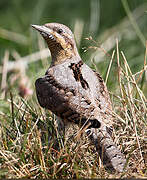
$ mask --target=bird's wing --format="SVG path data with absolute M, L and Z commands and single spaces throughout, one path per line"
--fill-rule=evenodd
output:
M 85 123 L 87 119 L 92 120 L 93 127 L 97 127 L 97 129 L 100 125 L 100 124 L 97 119 L 95 121 L 91 118 L 93 117 L 92 112 L 95 107 L 92 104 L 90 99 L 86 90 L 83 90 L 82 85 L 81 87 L 80 82 L 77 82 L 73 76 L 71 69 L 66 66 L 62 65 L 57 67 L 49 68 L 47 73 L 44 77 L 37 79 L 35 83 L 36 91 L 37 96 L 39 104 L 44 108 L 51 110 L 53 113 L 65 120 L 79 124 L 81 123 L 81 125 Z
M 69 121 L 72 121 L 78 124 L 80 120 L 84 122 L 88 119 L 91 120 L 98 119 L 95 121 L 91 121 L 99 127 L 99 122 L 108 124 L 111 122 L 107 112 L 108 106 L 110 105 L 106 97 L 105 98 L 104 90 L 107 92 L 100 76 L 91 70 L 87 65 L 80 61 L 78 63 L 69 63 L 71 62 L 61 64 L 48 69 L 48 70 L 45 76 L 36 80 L 35 87 L 36 85 L 36 92 L 38 100 L 41 106 L 52 111 L 54 113 L 60 117 Z

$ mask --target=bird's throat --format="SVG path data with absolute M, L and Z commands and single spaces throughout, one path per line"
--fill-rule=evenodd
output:
M 72 44 L 66 42 L 62 43 L 55 42 L 48 40 L 47 42 L 49 50 L 50 50 L 52 59 L 51 66 L 52 66 L 63 63 L 63 62 L 68 60 L 75 56 L 79 56 L 78 53 L 76 46 L 73 45 L 72 47 Z
M 52 66 L 63 63 L 65 61 L 72 58 L 74 55 L 75 57 L 75 54 L 73 50 L 69 48 L 64 49 L 58 46 L 49 46 L 49 51 L 50 49 L 52 59 L 51 66 Z

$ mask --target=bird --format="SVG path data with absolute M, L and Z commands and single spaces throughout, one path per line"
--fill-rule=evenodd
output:
M 112 105 L 108 91 L 103 79 L 100 74 L 96 71 L 92 69 L 86 64 L 84 62 L 79 55 L 74 36 L 71 30 L 65 25 L 58 23 L 48 23 L 43 25 L 32 25 L 32 27 L 40 33 L 44 39 L 51 53 L 51 63 L 44 76 L 40 77 L 36 80 L 35 85 L 36 93 L 38 101 L 41 107 L 49 110 L 62 120 L 65 126 L 70 123 L 76 124 L 84 129 L 91 142 L 94 144 L 99 154 L 101 159 L 106 166 L 106 168 L 113 170 L 111 171 L 123 172 L 125 167 L 126 161 L 124 154 L 122 153 L 114 142 L 112 137 L 113 125 L 114 118 L 112 115 Z

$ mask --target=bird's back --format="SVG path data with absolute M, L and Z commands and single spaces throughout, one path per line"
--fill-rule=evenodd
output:
M 60 117 L 69 121 L 77 122 L 78 124 L 81 118 L 85 123 L 85 119 L 92 119 L 90 120 L 97 119 L 99 123 L 103 123 L 111 125 L 112 121 L 112 117 L 110 113 L 112 109 L 110 101 L 108 92 L 104 83 L 102 79 L 99 74 L 95 72 L 80 60 L 76 62 L 72 59 L 69 60 L 58 65 L 52 67 L 48 69 L 45 76 L 36 80 L 36 90 L 38 99 L 41 106 L 51 110 L 53 112 Z

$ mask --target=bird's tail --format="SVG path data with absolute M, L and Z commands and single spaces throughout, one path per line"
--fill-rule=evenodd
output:
M 124 156 L 113 141 L 110 135 L 107 131 L 106 128 L 100 129 L 102 128 L 98 129 L 94 128 L 89 128 L 91 129 L 87 129 L 86 132 L 92 142 L 96 146 L 96 150 L 97 150 L 103 163 L 106 168 L 112 171 L 122 172 L 124 171 L 125 163 L 126 165 L 126 160 Z

